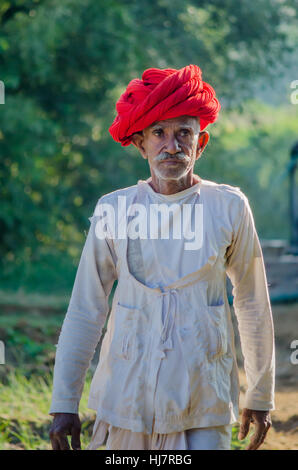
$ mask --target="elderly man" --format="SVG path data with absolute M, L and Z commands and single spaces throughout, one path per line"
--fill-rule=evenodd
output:
M 147 69 L 141 79 L 132 80 L 117 103 L 118 114 L 110 129 L 111 136 L 124 146 L 132 143 L 148 161 L 151 177 L 136 184 L 102 196 L 97 203 L 80 261 L 69 305 L 58 343 L 54 373 L 53 399 L 50 411 L 54 418 L 50 434 L 53 449 L 70 449 L 66 435 L 72 435 L 71 444 L 73 449 L 80 449 L 80 423 L 78 411 L 85 375 L 101 335 L 109 309 L 108 300 L 114 281 L 118 281 L 97 368 L 91 384 L 89 407 L 97 411 L 97 416 L 89 449 L 96 449 L 106 441 L 106 449 L 230 449 L 231 425 L 238 420 L 239 385 L 232 322 L 226 290 L 226 273 L 233 283 L 234 309 L 237 317 L 248 387 L 246 393 L 239 439 L 246 437 L 252 422 L 255 426 L 248 449 L 258 449 L 263 442 L 271 423 L 270 410 L 274 409 L 274 340 L 272 316 L 262 252 L 248 200 L 240 188 L 203 179 L 194 173 L 194 166 L 210 139 L 205 127 L 216 120 L 220 106 L 212 86 L 202 81 L 201 69 L 193 64 L 180 69 Z

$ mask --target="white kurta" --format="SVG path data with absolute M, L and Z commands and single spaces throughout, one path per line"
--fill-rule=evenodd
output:
M 143 204 L 147 209 L 155 203 L 177 204 L 176 209 L 187 203 L 191 209 L 191 220 L 195 219 L 196 206 L 202 203 L 204 211 L 202 248 L 185 250 L 185 239 L 109 239 L 99 240 L 95 235 L 96 214 L 90 218 L 91 225 L 80 262 L 69 306 L 59 340 L 55 364 L 53 398 L 50 412 L 77 412 L 86 371 L 99 338 L 108 312 L 107 299 L 116 278 L 118 282 L 107 331 L 103 341 L 99 364 L 91 385 L 89 406 L 98 412 L 97 426 L 105 428 L 108 424 L 135 432 L 153 433 L 171 433 L 199 427 L 221 426 L 235 422 L 238 416 L 239 387 L 230 315 L 225 289 L 225 271 L 233 283 L 234 306 L 238 321 L 248 383 L 245 407 L 253 409 L 274 409 L 273 395 L 274 383 L 274 348 L 272 316 L 262 255 L 247 197 L 237 188 L 204 180 L 181 192 L 167 196 L 155 192 L 148 183 L 150 178 L 146 181 L 139 181 L 137 185 L 113 192 L 100 199 L 98 204 L 109 203 L 116 207 L 118 195 L 126 196 L 127 202 Z

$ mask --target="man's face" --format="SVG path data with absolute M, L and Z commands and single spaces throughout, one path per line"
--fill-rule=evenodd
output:
M 156 122 L 143 130 L 143 135 L 135 134 L 133 138 L 133 142 L 139 149 L 143 157 L 148 160 L 151 172 L 159 179 L 166 180 L 179 180 L 184 177 L 187 173 L 192 172 L 196 159 L 199 158 L 204 148 L 208 141 L 209 136 L 207 132 L 200 132 L 199 124 L 197 118 L 185 116 L 169 119 Z

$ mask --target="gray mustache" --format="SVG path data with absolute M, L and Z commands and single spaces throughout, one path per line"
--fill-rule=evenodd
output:
M 177 153 L 173 155 L 174 154 L 169 154 L 164 152 L 155 157 L 156 162 L 157 161 L 159 161 L 168 160 L 172 158 L 177 160 L 184 160 L 188 157 L 183 153 Z

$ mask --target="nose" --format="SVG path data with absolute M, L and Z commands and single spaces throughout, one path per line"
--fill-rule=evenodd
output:
M 168 138 L 165 151 L 170 154 L 175 154 L 181 151 L 181 148 L 174 133 L 168 137 Z

